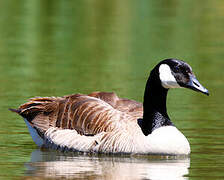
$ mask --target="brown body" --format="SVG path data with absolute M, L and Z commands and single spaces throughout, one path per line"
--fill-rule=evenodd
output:
M 134 132 L 138 131 L 142 135 L 141 130 L 137 123 L 137 119 L 142 118 L 143 113 L 143 109 L 142 104 L 132 100 L 124 99 L 118 97 L 115 93 L 98 92 L 94 92 L 88 95 L 77 94 L 61 97 L 39 97 L 30 99 L 28 102 L 22 105 L 15 111 L 26 119 L 34 129 L 36 129 L 41 138 L 45 139 L 45 134 L 48 129 L 53 127 L 59 130 L 67 129 L 74 130 L 80 135 L 88 137 L 96 135 L 100 133 L 105 133 L 101 139 L 108 139 L 109 136 L 118 132 Z

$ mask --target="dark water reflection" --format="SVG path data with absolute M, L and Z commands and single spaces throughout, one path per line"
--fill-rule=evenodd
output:
M 29 179 L 35 176 L 42 178 L 60 176 L 79 179 L 83 178 L 98 179 L 122 177 L 124 179 L 153 179 L 158 175 L 165 179 L 172 175 L 176 177 L 192 179 L 223 179 L 224 175 L 224 120 L 223 102 L 224 76 L 224 33 L 224 0 L 183 0 L 179 1 L 175 0 L 166 1 L 162 0 L 152 1 L 125 0 L 121 1 L 87 0 L 66 1 L 38 0 L 31 1 L 25 0 L 9 0 L 0 2 L 0 100 L 0 179 Z M 74 156 L 37 150 L 22 119 L 8 111 L 8 107 L 16 107 L 30 97 L 39 96 L 60 96 L 75 93 L 89 93 L 93 91 L 113 91 L 123 97 L 142 101 L 145 82 L 150 70 L 158 61 L 168 57 L 174 57 L 186 60 L 193 68 L 198 79 L 211 93 L 210 98 L 185 89 L 171 90 L 168 96 L 168 112 L 175 125 L 183 132 L 190 142 L 192 151 L 190 159 L 171 159 L 167 160 L 130 157 L 102 157 Z
M 109 179 L 113 180 L 120 179 L 159 179 L 169 180 L 182 179 L 188 179 L 184 175 L 188 174 L 188 169 L 190 165 L 190 158 L 179 158 L 171 157 L 167 159 L 159 157 L 129 157 L 107 156 L 95 156 L 75 155 L 71 156 L 63 154 L 58 153 L 54 151 L 44 151 L 36 150 L 32 152 L 31 161 L 25 164 L 27 169 L 26 174 L 28 176 L 33 176 L 41 178 L 59 178 L 92 179 Z

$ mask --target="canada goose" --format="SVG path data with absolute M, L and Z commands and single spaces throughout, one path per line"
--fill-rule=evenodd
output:
M 88 95 L 79 94 L 75 94 L 62 97 L 40 97 L 32 98 L 26 103 L 22 105 L 17 109 L 9 109 L 17 113 L 23 117 L 27 125 L 34 142 L 39 146 L 43 146 L 63 150 L 86 152 L 113 153 L 136 153 L 141 154 L 186 155 L 190 153 L 190 146 L 188 141 L 184 135 L 177 129 L 171 121 L 167 113 L 166 104 L 167 93 L 170 88 L 176 88 L 185 87 L 209 95 L 208 90 L 203 87 L 198 81 L 192 71 L 192 69 L 186 62 L 175 59 L 165 59 L 155 66 L 151 72 L 146 84 L 143 104 L 132 100 L 120 98 L 114 93 L 100 92 L 94 92 Z

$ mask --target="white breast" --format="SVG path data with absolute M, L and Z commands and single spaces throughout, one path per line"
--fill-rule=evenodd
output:
M 189 143 L 187 139 L 176 127 L 172 126 L 164 126 L 154 130 L 151 134 L 147 136 L 147 144 L 148 148 L 151 153 L 162 154 L 166 153 L 167 154 L 176 154 L 174 155 L 183 154 L 190 154 L 190 147 Z

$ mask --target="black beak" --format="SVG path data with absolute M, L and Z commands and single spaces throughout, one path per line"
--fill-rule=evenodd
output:
M 189 78 L 190 78 L 189 81 L 185 86 L 187 88 L 189 88 L 196 91 L 200 92 L 204 94 L 209 95 L 209 91 L 201 85 L 194 75 L 190 75 Z

